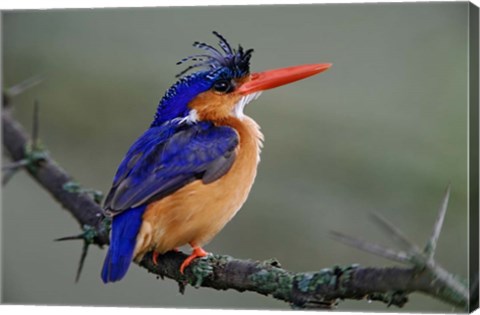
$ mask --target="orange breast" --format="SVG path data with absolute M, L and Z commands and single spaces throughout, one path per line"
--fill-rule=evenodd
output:
M 258 126 L 251 118 L 245 116 L 241 119 L 230 116 L 220 124 L 231 126 L 239 133 L 239 144 L 236 150 L 236 158 L 229 172 L 219 179 L 206 185 L 200 180 L 195 181 L 187 185 L 168 196 L 149 205 L 143 217 L 143 222 L 138 236 L 134 255 L 138 260 L 148 251 L 153 250 L 163 253 L 191 242 L 201 246 L 211 240 L 230 220 L 241 207 L 246 200 L 255 179 L 263 137 Z

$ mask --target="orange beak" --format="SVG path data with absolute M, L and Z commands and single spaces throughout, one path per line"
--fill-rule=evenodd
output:
M 290 83 L 315 75 L 328 69 L 333 65 L 330 63 L 325 63 L 323 64 L 313 64 L 294 66 L 251 74 L 251 80 L 241 85 L 237 90 L 238 93 L 245 95 L 270 89 Z

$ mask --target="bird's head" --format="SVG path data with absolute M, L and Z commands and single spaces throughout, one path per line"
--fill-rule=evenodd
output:
M 179 79 L 166 93 L 160 102 L 152 126 L 156 126 L 175 119 L 182 121 L 193 122 L 206 120 L 217 121 L 233 116 L 242 118 L 245 105 L 259 96 L 262 91 L 300 80 L 327 70 L 332 65 L 327 63 L 295 66 L 256 73 L 250 73 L 250 60 L 253 49 L 244 50 L 240 44 L 237 49 L 232 48 L 225 38 L 217 32 L 213 32 L 219 39 L 220 50 L 205 43 L 195 42 L 193 46 L 206 51 L 204 53 L 190 56 L 181 60 L 176 64 L 182 64 L 189 61 L 194 62 L 178 75 Z M 203 69 L 188 75 L 184 74 L 195 68 Z

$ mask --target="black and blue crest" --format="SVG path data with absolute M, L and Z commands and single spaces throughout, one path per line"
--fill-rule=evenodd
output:
M 215 78 L 219 72 L 229 72 L 228 75 L 234 78 L 239 78 L 246 75 L 250 72 L 249 68 L 251 55 L 252 55 L 253 49 L 244 50 L 240 44 L 237 49 L 233 49 L 228 42 L 222 35 L 215 31 L 212 33 L 219 38 L 219 45 L 223 51 L 223 53 L 218 50 L 214 47 L 205 43 L 196 42 L 192 45 L 200 49 L 206 50 L 207 54 L 198 54 L 187 57 L 179 61 L 176 65 L 179 65 L 191 60 L 195 62 L 177 75 L 178 78 L 190 70 L 199 67 L 208 67 L 211 77 Z
M 181 78 L 169 89 L 161 100 L 158 107 L 152 126 L 157 126 L 176 118 L 182 118 L 188 116 L 189 110 L 188 103 L 199 94 L 208 90 L 219 80 L 240 78 L 250 73 L 250 60 L 253 49 L 244 50 L 240 44 L 237 49 L 232 48 L 231 46 L 223 36 L 214 31 L 213 34 L 219 38 L 219 44 L 220 50 L 208 44 L 199 42 L 195 42 L 192 46 L 206 51 L 207 53 L 192 55 L 181 60 L 176 64 L 183 64 L 190 61 L 194 62 L 176 76 Z M 200 68 L 201 70 L 185 76 L 190 70 Z

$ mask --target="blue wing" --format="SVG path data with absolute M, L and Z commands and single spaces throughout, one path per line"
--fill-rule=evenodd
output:
M 193 124 L 170 122 L 157 127 L 150 128 L 133 144 L 119 167 L 111 189 L 105 201 L 105 209 L 112 213 L 118 213 L 128 209 L 138 207 L 168 195 L 194 180 L 201 180 L 205 183 L 209 183 L 219 178 L 229 170 L 235 159 L 235 149 L 238 144 L 238 135 L 234 129 L 224 126 L 216 126 L 209 122 L 201 122 Z

